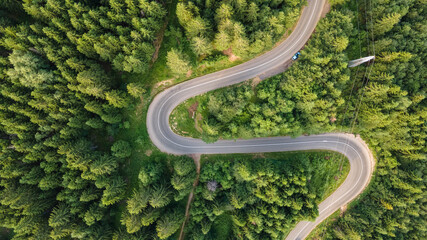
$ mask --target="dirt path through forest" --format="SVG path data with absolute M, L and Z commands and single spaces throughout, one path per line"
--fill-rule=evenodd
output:
M 190 157 L 192 157 L 196 166 L 196 178 L 193 183 L 193 187 L 189 195 L 186 207 L 185 214 L 185 218 L 182 225 L 179 237 L 179 240 L 183 240 L 184 238 L 184 231 L 186 223 L 187 223 L 190 216 L 189 212 L 191 204 L 193 200 L 194 196 L 194 191 L 197 186 L 198 186 L 200 174 L 200 159 L 201 155 L 199 154 L 191 154 Z

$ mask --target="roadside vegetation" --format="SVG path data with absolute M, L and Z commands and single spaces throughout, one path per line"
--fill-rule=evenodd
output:
M 202 138 L 208 142 L 216 141 L 219 137 L 224 138 L 247 138 L 286 135 L 297 136 L 303 134 L 310 134 L 333 131 L 336 127 L 335 120 L 342 116 L 337 116 L 338 109 L 343 107 L 345 102 L 342 92 L 350 78 L 350 71 L 346 65 L 348 59 L 344 51 L 347 46 L 353 28 L 351 11 L 347 14 L 337 11 L 332 11 L 328 16 L 320 21 L 314 34 L 308 44 L 301 52 L 302 54 L 297 62 L 286 72 L 261 82 L 254 89 L 250 81 L 245 84 L 240 84 L 236 87 L 229 87 L 208 93 L 199 97 L 198 113 L 202 114 L 201 128 L 203 129 Z
M 221 52 L 227 55 L 231 60 L 245 57 L 251 54 L 256 54 L 272 47 L 276 41 L 282 37 L 293 25 L 297 21 L 301 8 L 306 2 L 297 0 L 287 1 L 207 1 L 205 2 L 188 0 L 177 3 L 177 16 L 180 23 L 185 29 L 185 34 L 189 40 L 192 52 L 200 58 L 204 58 L 213 56 Z M 178 73 L 180 68 L 177 60 L 167 65 Z M 186 56 L 183 54 L 179 54 L 178 59 L 185 61 Z M 176 52 L 173 48 L 168 54 Z
M 188 79 L 214 72 L 237 65 L 252 58 L 261 53 L 271 49 L 276 43 L 290 34 L 299 17 L 302 8 L 307 1 L 296 1 L 209 1 L 203 3 L 199 1 L 172 1 L 169 6 L 174 6 L 168 8 L 169 12 L 168 23 L 164 36 L 163 44 L 158 55 L 158 60 L 154 63 L 153 68 L 143 77 L 154 83 L 163 81 L 165 86 L 169 86 Z M 255 12 L 260 11 L 261 15 Z

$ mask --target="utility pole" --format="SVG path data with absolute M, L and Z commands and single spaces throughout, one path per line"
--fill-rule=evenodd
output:
M 374 57 L 376 56 L 367 56 L 369 57 L 365 57 L 349 61 L 348 66 L 349 68 L 354 67 L 355 67 L 361 64 L 369 61 L 376 58 Z

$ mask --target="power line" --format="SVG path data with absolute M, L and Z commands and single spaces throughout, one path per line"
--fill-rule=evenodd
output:
M 364 75 L 362 79 L 366 79 L 365 83 L 362 82 L 362 94 L 359 98 L 359 103 L 355 105 L 356 108 L 353 114 L 353 119 L 350 124 L 350 134 L 354 134 L 353 133 L 356 122 L 360 109 L 365 93 L 365 87 L 369 81 L 370 74 L 372 70 L 374 62 L 373 62 L 370 68 L 369 67 L 365 68 Z M 367 42 L 367 50 L 370 54 L 369 33 L 369 29 L 367 24 L 368 18 L 367 10 L 368 6 L 366 0 L 364 0 L 365 4 L 364 8 L 365 12 L 365 24 L 367 32 L 366 40 Z M 356 15 L 358 27 L 359 50 L 360 58 L 362 54 L 361 47 L 360 33 L 359 14 L 359 4 L 356 3 L 357 17 Z M 352 96 L 353 90 L 355 85 L 356 79 L 355 79 L 349 96 L 346 105 L 346 109 L 344 115 L 341 122 L 342 123 L 345 118 L 350 104 L 349 103 Z M 373 25 L 372 14 L 370 14 L 371 24 L 370 30 L 372 37 L 373 54 L 375 57 L 375 47 L 374 42 Z M 341 157 L 340 162 L 340 169 L 342 169 L 342 165 L 343 163 L 344 157 Z M 358 68 L 354 76 L 357 78 L 360 68 Z M 372 3 L 370 2 L 371 12 L 372 10 Z M 341 132 L 343 127 L 341 123 L 341 125 Z M 368 74 L 367 78 L 366 76 L 367 72 Z M 369 73 L 368 73 L 368 69 L 369 69 Z
M 357 68 L 356 71 L 355 76 L 353 80 L 353 83 L 351 88 L 350 93 L 346 101 L 346 106 L 345 108 L 343 117 L 341 119 L 340 128 L 340 132 L 342 132 L 343 128 L 343 124 L 348 112 L 350 104 L 349 103 L 353 94 L 353 91 L 355 86 L 356 78 L 359 72 L 359 69 L 361 68 Z M 359 17 L 357 0 L 355 0 L 356 2 L 357 15 L 356 15 L 358 30 L 359 50 L 359 57 L 363 56 L 362 55 L 361 47 L 360 34 Z M 339 162 L 341 163 L 339 164 L 340 174 L 341 174 L 343 159 L 344 161 L 344 156 L 341 156 Z M 350 78 L 351 76 L 351 71 L 350 73 Z
M 370 69 L 369 70 L 368 76 L 365 75 L 366 79 L 364 86 L 362 90 L 362 94 L 360 98 L 358 106 L 356 104 L 356 110 L 352 124 L 351 129 L 351 134 L 354 130 L 354 126 L 355 128 L 357 118 L 360 111 L 361 106 L 366 90 L 366 86 L 369 82 L 369 78 L 373 67 L 375 62 L 375 59 L 374 59 L 372 64 L 366 68 L 366 70 Z M 375 56 L 375 50 L 373 28 L 373 22 L 372 13 L 371 14 L 371 25 L 372 42 L 373 52 Z M 366 0 L 365 1 L 365 16 L 366 20 L 365 23 L 368 19 L 368 15 L 366 9 L 367 9 L 367 5 Z M 370 6 L 372 12 L 372 4 L 372 3 L 370 0 Z M 368 44 L 368 51 L 370 51 L 369 46 Z M 367 29 L 369 32 L 368 28 Z M 368 34 L 367 37 L 368 39 Z

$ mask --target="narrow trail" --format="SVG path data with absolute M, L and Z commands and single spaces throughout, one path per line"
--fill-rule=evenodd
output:
M 189 212 L 194 196 L 194 191 L 197 186 L 198 186 L 200 174 L 200 167 L 201 169 L 200 161 L 201 155 L 199 154 L 191 154 L 190 156 L 192 157 L 196 166 L 196 177 L 194 182 L 193 183 L 193 187 L 189 195 L 186 207 L 185 214 L 185 218 L 184 220 L 180 231 L 179 240 L 183 240 L 184 238 L 184 232 L 185 226 L 188 221 L 190 216 Z

